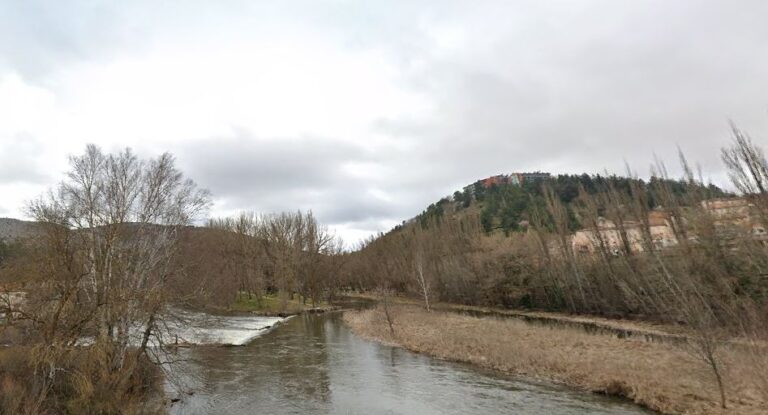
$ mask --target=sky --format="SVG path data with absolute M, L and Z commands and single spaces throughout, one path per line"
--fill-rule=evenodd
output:
M 624 173 L 627 163 L 639 176 L 646 176 L 655 155 L 666 161 L 674 174 L 678 147 L 716 184 L 726 185 L 719 149 L 730 142 L 730 120 L 749 133 L 760 146 L 768 143 L 768 2 L 760 0 L 555 1 L 345 0 L 278 1 L 70 1 L 0 0 L 0 217 L 24 218 L 24 203 L 58 183 L 67 170 L 67 156 L 80 154 L 90 142 L 109 152 L 128 147 L 147 159 L 171 151 L 185 174 L 213 193 L 212 217 L 245 211 L 268 212 L 310 210 L 348 243 L 388 229 L 463 186 L 492 174 L 538 170 L 559 173 Z

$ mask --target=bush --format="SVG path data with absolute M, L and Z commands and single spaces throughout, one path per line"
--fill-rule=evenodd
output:
M 57 352 L 59 358 L 56 364 L 48 365 L 46 361 L 52 354 L 50 350 L 21 346 L 0 349 L 0 385 L 2 392 L 0 399 L 0 414 L 29 414 L 52 413 L 83 414 L 163 414 L 163 384 L 160 369 L 143 356 L 136 358 L 133 364 L 126 364 L 122 371 L 106 371 L 105 352 L 92 348 L 80 348 Z M 53 370 L 57 373 L 52 382 L 48 376 L 34 376 L 34 374 L 48 371 Z

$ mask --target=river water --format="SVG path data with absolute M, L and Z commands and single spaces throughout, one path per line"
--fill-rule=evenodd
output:
M 479 414 L 649 414 L 627 402 L 573 390 L 565 387 L 522 380 L 485 371 L 462 364 L 443 361 L 361 339 L 353 334 L 342 322 L 340 313 L 330 313 L 325 315 L 301 315 L 286 320 L 240 347 L 200 346 L 182 350 L 179 355 L 184 361 L 174 365 L 170 373 L 185 385 L 182 393 L 169 385 L 169 393 L 181 400 L 173 404 L 169 410 L 173 414 Z

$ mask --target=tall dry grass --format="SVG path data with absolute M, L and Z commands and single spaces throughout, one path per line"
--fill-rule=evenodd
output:
M 669 414 L 768 414 L 768 401 L 760 392 L 755 374 L 749 370 L 749 358 L 731 349 L 725 350 L 724 357 L 727 363 L 724 375 L 728 391 L 728 409 L 721 409 L 718 389 L 705 364 L 688 353 L 671 345 L 621 339 L 605 335 L 592 335 L 573 328 L 554 328 L 528 324 L 518 320 L 470 317 L 453 313 L 435 312 L 428 313 L 416 307 L 398 305 L 390 308 L 394 324 L 394 337 L 390 332 L 386 319 L 380 309 L 344 313 L 344 321 L 359 335 L 444 359 L 466 362 L 514 374 L 560 382 L 590 391 L 625 397 L 648 408 Z
M 110 371 L 104 360 L 108 357 L 100 350 L 92 348 L 81 348 L 65 351 L 53 361 L 48 351 L 38 347 L 15 346 L 0 348 L 0 415 L 22 414 L 26 415 L 49 414 L 113 414 L 152 415 L 165 413 L 165 403 L 162 374 L 159 368 L 143 356 L 131 359 L 120 372 Z M 46 382 L 41 382 L 38 372 L 56 369 L 57 377 L 46 377 Z

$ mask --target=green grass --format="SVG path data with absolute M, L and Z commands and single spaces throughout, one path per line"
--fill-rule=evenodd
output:
M 312 303 L 311 299 L 307 299 L 306 304 L 302 304 L 303 296 L 295 295 L 293 299 L 289 299 L 286 303 L 284 308 L 281 298 L 277 295 L 272 294 L 266 295 L 260 297 L 254 296 L 249 297 L 247 293 L 240 293 L 238 298 L 232 306 L 232 310 L 236 311 L 251 312 L 276 313 L 297 313 L 312 308 Z M 315 307 L 324 308 L 328 306 L 327 301 L 320 301 L 315 303 Z

